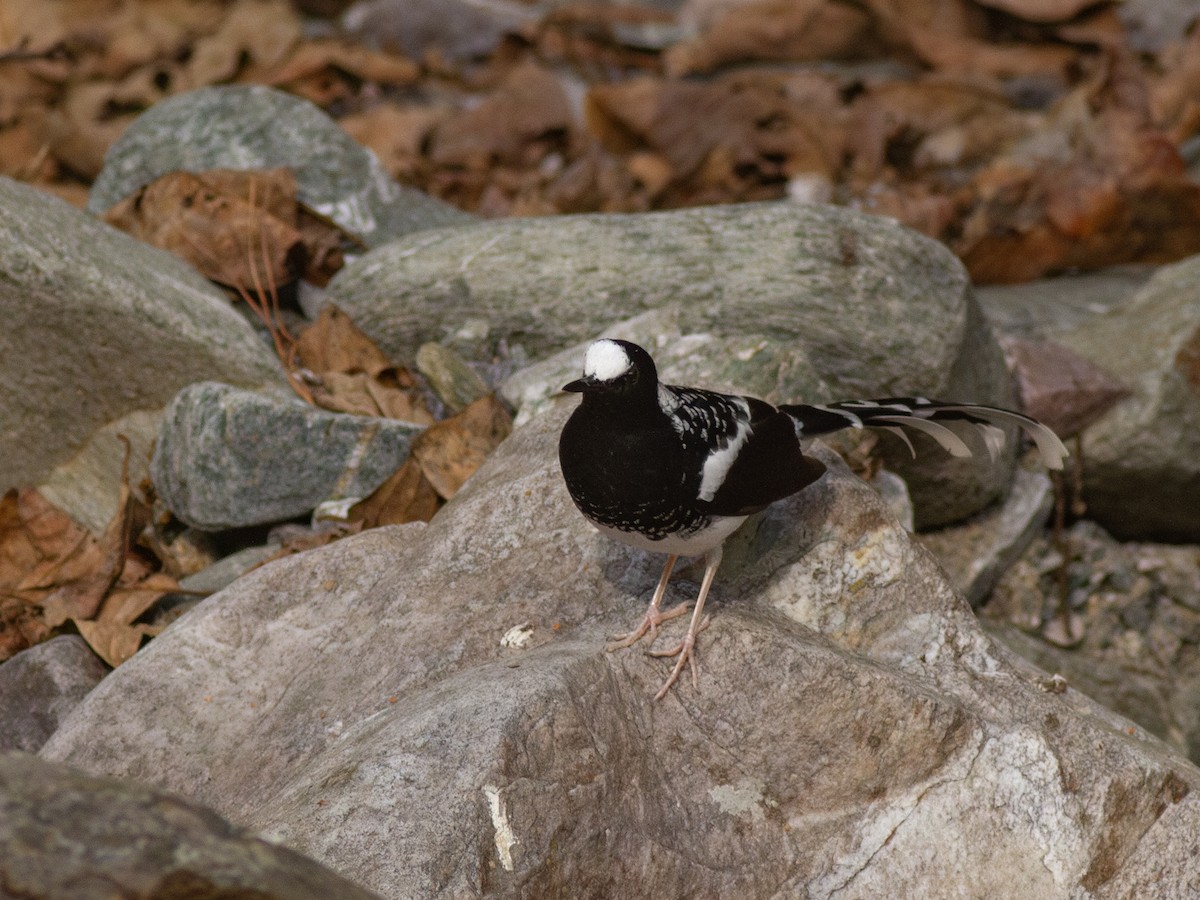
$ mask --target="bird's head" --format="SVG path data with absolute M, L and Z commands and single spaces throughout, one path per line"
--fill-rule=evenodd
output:
M 657 371 L 652 358 L 642 347 L 627 341 L 612 339 L 601 339 L 591 343 L 585 354 L 583 377 L 565 385 L 561 390 L 595 396 L 604 395 L 625 395 L 648 391 L 652 394 L 657 390 Z

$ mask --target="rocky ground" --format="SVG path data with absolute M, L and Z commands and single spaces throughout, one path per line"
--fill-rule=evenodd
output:
M 982 260 L 883 217 L 796 199 L 667 210 L 483 220 L 391 179 L 380 162 L 309 101 L 263 85 L 229 85 L 179 93 L 135 119 L 112 146 L 83 210 L 0 175 L 0 475 L 0 715 L 0 887 L 18 896 L 183 895 L 248 890 L 259 896 L 667 896 L 1190 897 L 1199 878 L 1200 774 L 1200 307 L 1200 257 L 1109 268 L 1004 286 L 973 285 Z M 631 623 L 655 585 L 660 559 L 605 541 L 573 509 L 556 466 L 556 436 L 573 402 L 557 389 L 578 374 L 586 342 L 604 333 L 650 346 L 667 378 L 786 401 L 914 394 L 1023 406 L 1066 437 L 1078 466 L 1052 481 L 1011 441 L 1000 458 L 951 459 L 924 441 L 915 460 L 891 436 L 844 435 L 815 449 L 831 470 L 819 483 L 752 519 L 728 545 L 700 650 L 700 678 L 652 701 L 668 665 L 635 649 L 605 654 L 605 637 Z M 298 285 L 282 281 L 298 253 L 137 218 L 174 190 L 238 235 L 295 232 L 311 264 Z M 178 168 L 288 170 L 252 182 L 145 186 Z M 698 572 L 686 568 L 670 589 L 669 603 L 693 598 Z M 695 42 L 670 65 L 692 65 L 714 46 Z M 262 258 L 228 279 L 250 248 Z

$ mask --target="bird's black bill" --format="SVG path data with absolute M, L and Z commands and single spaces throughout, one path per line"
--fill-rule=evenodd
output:
M 560 390 L 567 392 L 583 392 L 585 389 L 586 383 L 584 379 L 577 379 L 563 386 Z

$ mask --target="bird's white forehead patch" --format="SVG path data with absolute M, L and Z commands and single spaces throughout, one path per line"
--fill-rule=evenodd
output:
M 599 381 L 608 381 L 616 379 L 631 369 L 632 361 L 623 347 L 613 340 L 599 340 L 592 343 L 586 352 L 584 364 L 584 375 Z

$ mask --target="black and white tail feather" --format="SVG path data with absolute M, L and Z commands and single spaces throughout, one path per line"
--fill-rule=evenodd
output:
M 978 428 L 990 456 L 996 458 L 1006 442 L 1002 425 L 1018 425 L 1034 442 L 1046 467 L 1061 469 L 1068 450 L 1051 430 L 1030 417 L 1002 408 L 913 397 L 854 400 L 818 405 L 788 404 L 777 407 L 756 398 L 660 384 L 653 360 L 643 348 L 629 342 L 605 339 L 594 342 L 586 352 L 583 377 L 563 387 L 584 397 L 564 427 L 558 448 L 567 488 L 578 508 L 602 533 L 633 546 L 667 554 L 667 563 L 646 613 L 637 628 L 618 638 L 608 649 L 630 646 L 648 633 L 653 643 L 660 622 L 686 612 L 685 605 L 661 613 L 660 605 L 677 556 L 705 555 L 705 573 L 685 638 L 674 649 L 651 653 L 679 658 L 655 698 L 664 697 L 687 663 L 696 683 L 694 651 L 697 635 L 708 625 L 702 608 L 721 559 L 723 542 L 751 514 L 810 485 L 823 475 L 826 466 L 804 453 L 805 440 L 847 428 L 879 427 L 898 435 L 916 455 L 905 429 L 924 432 L 955 457 L 971 456 L 970 447 L 943 422 L 966 422 Z
M 928 435 L 953 457 L 969 457 L 973 453 L 955 432 L 939 423 L 945 421 L 967 422 L 978 429 L 991 460 L 996 461 L 1005 444 L 1005 431 L 998 425 L 1009 424 L 1018 426 L 1036 445 L 1042 464 L 1051 469 L 1061 470 L 1068 451 L 1056 434 L 1037 420 L 1011 410 L 983 405 L 939 401 L 918 397 L 892 397 L 883 399 L 842 401 L 821 405 L 780 405 L 779 409 L 794 419 L 800 438 L 810 438 L 848 428 L 876 427 L 900 437 L 915 458 L 916 452 L 904 428 L 910 428 Z

